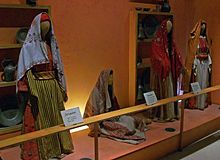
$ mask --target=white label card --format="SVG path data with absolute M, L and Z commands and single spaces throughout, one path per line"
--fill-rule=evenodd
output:
M 201 88 L 198 82 L 193 82 L 195 83 L 191 83 L 192 90 L 194 94 L 198 94 L 201 90 Z
M 69 126 L 75 124 L 77 124 L 83 122 L 83 119 L 80 112 L 79 107 L 75 107 L 77 108 L 73 108 L 66 110 L 61 111 L 61 115 L 65 126 Z
M 151 105 L 156 103 L 158 101 L 154 91 L 152 91 L 150 92 L 144 93 L 144 97 L 147 104 L 147 105 Z

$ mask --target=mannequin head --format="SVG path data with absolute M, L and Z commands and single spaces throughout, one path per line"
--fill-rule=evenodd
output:
M 113 72 L 111 69 L 110 74 L 108 80 L 108 90 L 110 98 L 113 98 Z
M 43 41 L 48 41 L 50 39 L 51 25 L 49 16 L 45 13 L 42 13 L 41 18 L 40 29 L 41 27 L 41 37 Z
M 205 36 L 206 34 L 206 23 L 204 22 L 201 23 L 201 28 L 200 35 Z
M 172 22 L 169 20 L 168 20 L 166 25 L 167 29 L 167 33 L 170 33 L 172 30 Z
M 167 20 L 166 27 L 167 31 L 168 45 L 168 52 L 170 56 L 172 53 L 172 36 L 173 26 L 171 21 L 169 20 Z
M 48 21 L 45 21 L 41 22 L 40 26 L 41 30 L 41 34 L 42 40 L 45 40 L 46 38 L 46 36 L 50 29 L 50 22 Z
M 113 85 L 113 71 L 111 69 L 108 81 L 108 85 Z

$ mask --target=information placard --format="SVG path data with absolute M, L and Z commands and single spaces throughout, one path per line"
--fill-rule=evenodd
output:
M 195 83 L 191 83 L 192 90 L 194 94 L 198 94 L 201 90 L 201 88 L 198 82 L 193 82 Z
M 148 92 L 144 93 L 144 97 L 147 104 L 147 105 L 151 105 L 156 103 L 158 101 L 154 91 L 150 91 L 152 92 Z
M 79 107 L 75 107 L 77 108 L 73 108 L 66 110 L 61 111 L 61 115 L 63 119 L 64 124 L 65 126 L 69 126 L 75 124 L 77 124 L 83 122 L 83 119 L 80 112 Z

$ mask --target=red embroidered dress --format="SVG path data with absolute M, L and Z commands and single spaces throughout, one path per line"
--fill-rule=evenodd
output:
M 180 75 L 180 74 L 182 67 L 182 63 L 180 55 L 172 38 L 170 42 L 168 42 L 168 34 L 166 24 L 167 26 L 167 20 L 164 20 L 161 24 L 160 28 L 157 30 L 155 38 L 153 39 L 152 46 L 152 53 L 151 57 L 152 71 L 151 85 L 151 89 L 154 90 L 158 98 L 161 99 L 172 97 L 176 94 L 173 93 L 177 92 L 176 87 L 177 79 Z M 154 110 L 153 117 L 154 115 L 155 120 L 164 121 L 169 121 L 179 117 L 179 112 L 175 110 L 173 103 L 172 103 L 159 107 Z M 168 43 L 172 43 L 171 47 L 172 49 L 170 54 L 169 52 Z

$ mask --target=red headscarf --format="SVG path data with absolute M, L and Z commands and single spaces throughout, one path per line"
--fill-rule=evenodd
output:
M 175 43 L 172 37 L 171 43 L 172 41 L 172 51 L 171 60 L 168 51 L 168 42 L 167 23 L 168 20 L 164 20 L 161 24 L 159 29 L 157 30 L 156 35 L 152 42 L 152 48 L 151 61 L 153 70 L 161 79 L 165 79 L 169 74 L 171 70 L 172 74 L 173 79 L 175 77 L 177 78 L 180 74 L 180 73 L 182 66 L 182 61 L 179 53 L 177 50 Z
M 50 17 L 47 15 L 49 14 L 43 13 L 42 12 L 40 21 L 42 22 L 46 21 L 50 21 Z

